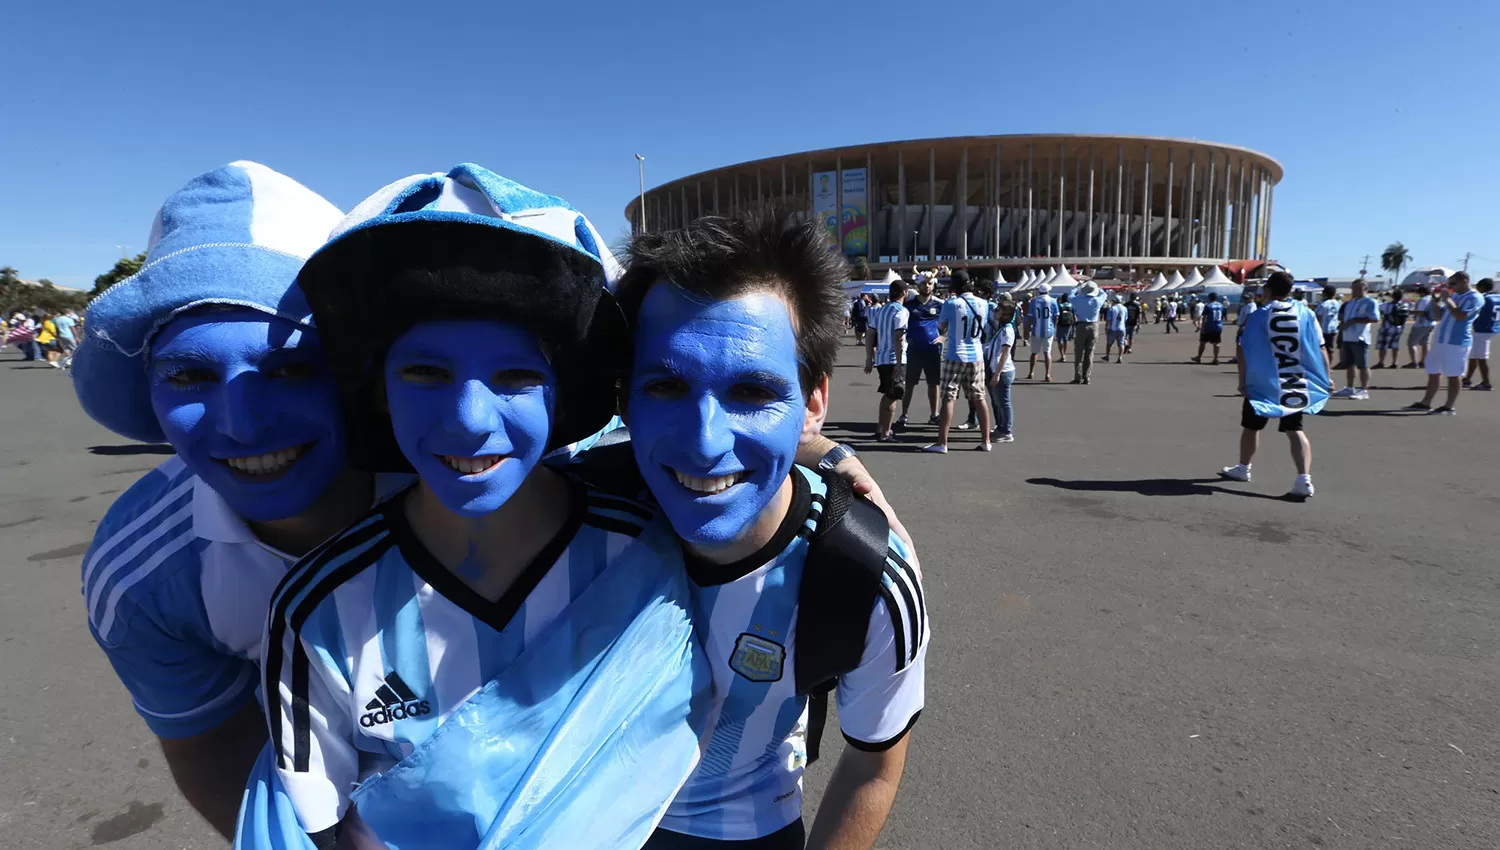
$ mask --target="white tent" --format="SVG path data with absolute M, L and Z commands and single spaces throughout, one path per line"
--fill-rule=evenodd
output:
M 1233 285 L 1233 282 L 1225 275 L 1217 265 L 1211 267 L 1210 273 L 1201 280 L 1199 285 L 1204 287 L 1215 286 Z
M 1179 270 L 1174 269 L 1173 273 L 1167 280 L 1167 288 L 1174 288 L 1181 285 L 1185 279 Z
M 887 271 L 882 282 L 887 286 L 902 279 L 900 274 L 893 269 Z
M 1143 291 L 1150 292 L 1165 289 L 1168 285 L 1168 281 L 1161 272 L 1158 272 L 1148 287 Z
M 1047 281 L 1052 288 L 1055 298 L 1063 294 L 1067 294 L 1080 285 L 1078 280 L 1072 277 L 1065 268 L 1060 267 L 1055 275 Z
M 1401 288 L 1410 289 L 1424 285 L 1431 287 L 1448 282 L 1448 278 L 1455 273 L 1454 269 L 1438 266 L 1417 269 L 1408 274 L 1401 282 Z
M 1185 278 L 1183 282 L 1175 286 L 1169 286 L 1167 291 L 1180 291 L 1190 289 L 1202 282 L 1204 278 L 1197 268 L 1193 267 L 1189 275 Z

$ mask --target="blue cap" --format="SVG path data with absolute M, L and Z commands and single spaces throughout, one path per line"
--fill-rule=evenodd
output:
M 87 309 L 83 337 L 75 353 L 72 374 L 75 391 L 84 410 L 99 423 L 126 438 L 156 442 L 166 439 L 150 404 L 146 362 L 153 337 L 173 318 L 196 307 L 214 304 L 249 308 L 311 327 L 311 311 L 294 281 L 303 263 L 326 239 L 343 214 L 325 199 L 288 177 L 255 162 L 238 161 L 196 177 L 162 204 L 151 230 L 145 266 L 135 275 L 119 282 L 94 299 Z

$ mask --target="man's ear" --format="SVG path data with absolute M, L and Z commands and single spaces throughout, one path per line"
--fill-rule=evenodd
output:
M 829 377 L 824 374 L 813 388 L 807 397 L 805 417 L 801 440 L 805 441 L 814 436 L 820 435 L 828 412 L 829 392 Z

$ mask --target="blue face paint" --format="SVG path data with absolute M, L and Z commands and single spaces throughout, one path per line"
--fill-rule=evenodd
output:
M 648 486 L 681 538 L 695 546 L 709 549 L 730 545 L 750 530 L 791 474 L 806 414 L 806 403 L 799 385 L 796 338 L 785 302 L 765 292 L 725 301 L 700 302 L 673 285 L 654 286 L 642 303 L 629 396 L 629 425 L 637 461 Z
M 253 309 L 234 309 L 229 311 L 189 313 L 170 322 L 154 339 L 148 365 L 151 405 L 170 443 L 191 470 L 218 493 L 236 513 L 247 520 L 263 522 L 293 516 L 308 509 L 345 467 L 346 445 L 334 381 L 325 364 L 316 332 Z
M 474 518 L 494 511 L 506 502 L 541 459 L 549 438 L 556 383 L 555 375 L 533 334 L 515 325 L 492 320 L 451 320 L 420 323 L 406 332 L 391 347 L 384 363 L 387 397 L 394 433 L 401 451 L 438 500 L 453 513 Z

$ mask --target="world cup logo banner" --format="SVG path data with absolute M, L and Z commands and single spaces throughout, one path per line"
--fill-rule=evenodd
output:
M 1322 337 L 1316 321 L 1303 305 L 1291 302 L 1274 304 L 1250 317 L 1241 342 L 1245 357 L 1247 398 L 1256 415 L 1275 419 L 1301 413 L 1317 414 L 1328 400 L 1331 387 L 1322 349 Z

